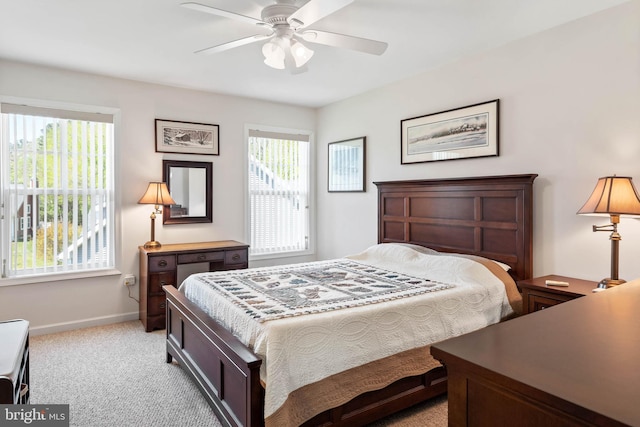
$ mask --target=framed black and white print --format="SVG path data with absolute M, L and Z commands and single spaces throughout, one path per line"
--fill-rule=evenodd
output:
M 415 163 L 489 156 L 498 156 L 499 140 L 498 136 L 499 100 L 491 101 L 409 119 L 401 120 L 401 164 Z
M 196 123 L 155 119 L 156 132 L 156 152 L 213 155 L 219 155 L 219 126 L 214 124 Z
M 366 137 L 359 137 L 352 139 L 330 143 L 328 145 L 328 192 L 365 192 L 365 169 Z

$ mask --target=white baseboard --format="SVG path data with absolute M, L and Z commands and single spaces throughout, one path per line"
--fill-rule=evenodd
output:
M 30 328 L 29 334 L 33 336 L 42 335 L 61 332 L 90 327 L 98 326 L 135 320 L 139 319 L 139 311 L 129 313 L 85 319 L 76 321 L 66 322 L 40 326 Z

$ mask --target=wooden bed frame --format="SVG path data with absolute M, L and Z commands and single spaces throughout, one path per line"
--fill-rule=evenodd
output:
M 477 255 L 503 262 L 511 266 L 511 273 L 515 280 L 530 278 L 532 274 L 532 250 L 533 182 L 537 174 L 434 180 L 377 182 L 379 214 L 378 243 L 401 242 L 417 244 L 441 251 Z M 186 298 L 172 286 L 164 286 L 167 296 L 167 362 L 178 361 L 199 387 L 224 426 L 264 426 L 264 390 L 260 381 L 261 359 L 229 332 Z M 446 370 L 439 366 L 423 375 L 402 379 L 381 390 L 366 393 L 341 406 L 319 414 L 303 425 L 348 425 L 352 427 L 366 424 L 446 392 Z

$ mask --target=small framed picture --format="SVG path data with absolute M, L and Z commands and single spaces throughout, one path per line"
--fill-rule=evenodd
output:
M 213 155 L 219 155 L 219 126 L 214 124 L 210 124 L 186 122 L 155 119 L 156 132 L 156 152 Z
M 426 162 L 477 157 L 498 156 L 498 127 L 499 99 L 487 102 L 409 119 L 401 120 L 401 164 Z
M 330 143 L 328 145 L 328 192 L 365 192 L 365 168 L 366 136 L 352 139 Z

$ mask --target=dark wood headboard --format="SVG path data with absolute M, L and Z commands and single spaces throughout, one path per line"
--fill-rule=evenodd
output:
M 379 222 L 378 243 L 401 242 L 417 244 L 442 252 L 452 252 L 477 255 L 506 263 L 511 267 L 510 273 L 516 280 L 532 278 L 533 182 L 538 174 L 425 180 L 374 182 L 378 189 Z

